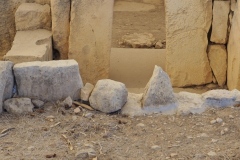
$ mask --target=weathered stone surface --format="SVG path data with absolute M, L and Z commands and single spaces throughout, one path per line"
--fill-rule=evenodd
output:
M 225 44 L 227 42 L 227 38 L 228 22 L 228 17 L 230 10 L 230 1 L 214 1 L 213 8 L 213 14 L 212 31 L 210 40 L 213 42 L 221 44 Z
M 177 114 L 183 115 L 194 114 L 199 114 L 203 113 L 206 110 L 206 106 L 204 105 L 204 101 L 202 100 L 202 96 L 199 94 L 192 93 L 188 92 L 180 92 L 174 95 L 176 96 L 178 103 L 178 107 Z
M 70 31 L 69 44 L 69 58 L 74 59 L 78 62 L 84 83 L 88 82 L 94 84 L 100 79 L 108 78 L 109 74 L 110 55 L 111 49 L 112 22 L 113 16 L 113 7 L 114 1 L 110 0 L 96 0 L 92 1 L 86 0 L 72 0 L 71 13 Z
M 30 3 L 37 3 L 42 5 L 49 4 L 50 6 L 50 0 L 28 0 L 25 2 Z
M 33 112 L 34 105 L 32 103 L 30 98 L 11 98 L 13 99 L 9 99 L 5 101 L 4 102 L 4 109 L 8 110 L 6 111 L 13 114 L 22 114 L 26 113 Z
M 155 45 L 155 49 L 163 49 L 164 47 L 163 43 L 160 41 L 158 41 Z
M 183 0 L 179 1 L 171 0 L 165 0 L 166 20 L 166 39 L 167 43 L 166 50 L 166 70 L 169 75 L 171 79 L 172 85 L 178 87 L 195 85 L 199 85 L 209 83 L 212 81 L 212 74 L 206 52 L 208 43 L 207 35 L 211 24 L 212 18 L 212 0 Z
M 94 85 L 90 84 L 91 83 L 86 83 L 85 85 L 81 90 L 81 95 L 80 93 L 81 100 L 86 101 L 88 101 L 91 94 L 94 88 Z
M 44 5 L 42 5 L 34 3 L 22 3 L 18 8 L 15 14 L 15 18 L 16 30 L 19 31 L 26 30 L 45 29 L 51 30 L 51 18 L 50 7 L 48 4 Z
M 125 104 L 121 110 L 121 114 L 129 116 L 137 116 L 144 115 L 144 111 L 142 109 L 142 104 L 141 99 L 142 101 L 143 94 L 128 93 L 127 103 Z
M 83 84 L 79 72 L 78 63 L 74 60 L 61 60 L 57 61 L 40 62 L 38 61 L 34 62 L 20 63 L 15 65 L 13 69 L 14 69 L 14 73 L 18 89 L 19 96 L 28 97 L 34 97 L 40 100 L 45 101 L 54 101 L 58 100 L 63 99 L 69 96 L 74 100 L 80 99 L 79 94 L 80 90 L 83 86 Z
M 35 99 L 32 100 L 33 105 L 37 108 L 39 108 L 43 107 L 45 103 L 43 101 Z
M 28 31 L 18 31 L 15 37 L 11 50 L 4 56 L 4 60 L 8 60 L 13 62 L 16 63 L 26 62 L 35 61 L 45 61 L 52 60 L 52 35 L 50 31 L 42 29 L 38 29 L 40 30 Z
M 228 61 L 227 80 L 227 85 L 230 90 L 235 89 L 240 89 L 240 55 L 240 47 L 239 49 L 240 41 L 240 31 L 239 33 L 240 27 L 240 2 L 238 1 L 236 5 L 236 6 L 233 18 L 232 25 L 229 37 L 228 46 L 227 45 L 228 55 Z
M 68 49 L 69 47 L 68 42 L 70 27 L 70 21 L 69 23 L 70 15 L 70 0 L 51 0 L 51 6 L 52 24 L 53 43 L 54 48 L 58 50 L 60 54 L 60 59 L 67 59 L 68 57 Z
M 154 107 L 161 109 L 162 108 L 163 110 L 167 109 L 167 105 L 176 103 L 176 101 L 171 84 L 169 76 L 160 68 L 162 67 L 155 66 L 152 77 L 145 88 L 145 91 L 143 95 L 143 100 L 142 100 L 144 109 L 145 108 L 152 107 Z
M 90 104 L 94 109 L 99 110 L 106 113 L 109 113 L 117 111 L 121 109 L 127 101 L 128 92 L 124 84 L 120 82 L 117 82 L 109 79 L 105 79 L 103 80 L 99 80 L 95 86 L 89 99 Z
M 134 34 L 124 35 L 122 38 L 121 44 L 122 43 L 124 45 L 129 46 L 133 48 L 149 48 L 154 47 L 155 42 L 156 44 L 156 39 L 154 37 L 151 33 L 132 33 Z
M 14 38 L 15 32 L 15 18 L 14 14 L 16 10 L 21 3 L 25 2 L 25 0 L 1 0 L 0 3 L 0 57 L 1 57 L 7 53 L 7 51 L 9 51 Z
M 224 107 L 229 107 L 234 105 L 235 104 L 238 97 L 238 93 L 237 95 L 236 91 L 231 91 L 220 89 L 216 90 L 212 90 L 204 93 L 202 95 L 204 101 L 204 105 L 206 105 L 208 107 L 213 107 L 217 108 Z
M 224 86 L 226 82 L 227 68 L 227 53 L 225 45 L 210 45 L 208 49 L 208 55 L 210 63 L 210 65 L 213 71 L 213 73 L 217 81 L 219 86 Z
M 2 110 L 3 101 L 7 99 L 12 97 L 12 91 L 14 83 L 14 79 L 12 71 L 13 64 L 12 62 L 8 62 L 0 61 L 0 113 L 1 113 L 3 109 Z
M 234 13 L 236 6 L 237 0 L 231 0 L 231 9 Z

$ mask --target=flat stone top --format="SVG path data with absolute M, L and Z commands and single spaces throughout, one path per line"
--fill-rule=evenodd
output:
M 35 3 L 24 3 L 22 4 L 21 4 L 18 8 L 16 12 L 24 12 L 22 11 L 27 12 L 32 11 L 39 12 L 39 11 L 41 12 L 46 10 L 50 10 L 50 6 L 47 4 L 43 5 Z
M 14 68 L 20 68 L 35 67 L 49 67 L 54 68 L 65 67 L 74 66 L 78 66 L 78 63 L 74 60 L 58 60 L 56 61 L 37 61 L 29 62 L 19 63 L 14 65 Z
M 16 35 L 15 36 L 11 50 L 6 54 L 9 56 L 13 56 L 17 55 L 26 56 L 42 56 L 42 53 L 45 53 L 46 48 L 49 42 L 50 44 L 51 40 L 50 37 L 51 39 L 52 34 L 50 31 L 43 29 L 39 29 L 37 30 L 21 31 L 17 31 Z

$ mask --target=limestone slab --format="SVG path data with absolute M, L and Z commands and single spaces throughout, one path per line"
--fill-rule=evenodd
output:
M 12 92 L 14 83 L 13 70 L 12 72 L 13 63 L 8 61 L 0 61 L 0 113 L 4 110 L 2 109 L 4 100 L 5 100 L 12 97 Z
M 86 83 L 85 85 L 81 90 L 81 96 L 80 94 L 81 100 L 86 101 L 88 101 L 91 94 L 94 88 L 94 85 L 90 84 L 91 83 Z
M 127 101 L 128 92 L 127 91 L 126 87 L 123 83 L 115 81 L 108 79 L 102 79 L 104 80 L 99 80 L 95 86 L 89 99 L 90 105 L 95 109 L 101 111 L 105 113 L 109 113 L 117 111 L 121 109 Z
M 225 85 L 226 81 L 227 73 L 227 53 L 225 45 L 210 45 L 208 49 L 208 55 L 210 63 L 210 65 L 212 69 L 214 75 L 217 81 L 219 86 L 221 86 Z
M 18 8 L 15 14 L 15 18 L 16 30 L 20 31 L 25 30 L 46 29 L 51 30 L 51 18 L 50 7 L 48 4 L 44 5 L 42 5 L 35 3 L 22 3 Z
M 213 42 L 221 44 L 225 44 L 227 41 L 228 22 L 228 17 L 230 10 L 230 1 L 214 1 L 213 8 L 213 14 L 212 31 L 210 40 Z
M 179 1 L 173 0 L 165 0 L 166 20 L 166 70 L 170 77 L 173 86 L 178 87 L 206 84 L 212 82 L 212 75 L 211 70 L 207 56 L 206 52 L 208 43 L 207 35 L 209 31 L 211 25 L 212 19 L 212 0 L 183 0 Z
M 17 63 L 33 61 L 45 61 L 52 60 L 52 35 L 50 31 L 42 29 L 38 29 L 40 30 L 26 31 L 18 31 L 16 34 L 11 50 L 4 56 L 4 60 L 8 60 L 14 62 L 15 64 Z
M 227 80 L 227 85 L 230 90 L 235 89 L 240 89 L 240 48 L 239 49 L 240 41 L 240 31 L 239 33 L 240 27 L 240 4 L 239 0 L 236 4 L 236 6 L 232 22 L 232 25 L 229 37 L 228 46 L 227 45 L 228 55 L 228 61 Z
M 69 0 L 51 0 L 51 7 L 52 25 L 53 43 L 54 48 L 58 50 L 60 54 L 60 59 L 67 59 L 68 57 L 68 50 L 69 46 L 68 42 L 70 27 L 70 21 L 69 23 L 70 15 L 70 5 L 71 5 Z
M 144 111 L 142 109 L 142 103 L 141 101 L 143 97 L 143 94 L 128 93 L 127 103 L 125 104 L 121 110 L 121 114 L 129 116 L 139 116 L 144 115 Z
M 92 1 L 86 0 L 72 0 L 71 11 L 70 33 L 69 42 L 69 58 L 74 59 L 78 62 L 84 83 L 88 82 L 94 84 L 100 79 L 108 78 L 109 74 L 110 57 L 111 45 L 112 25 L 113 15 L 113 8 L 114 0 L 96 0 Z
M 74 60 L 60 60 L 58 61 L 54 61 L 42 62 L 38 61 L 34 62 L 29 62 L 16 64 L 13 69 L 14 69 L 14 73 L 16 80 L 18 91 L 19 96 L 26 97 L 33 97 L 40 100 L 45 101 L 43 102 L 50 101 L 54 101 L 64 99 L 69 96 L 74 100 L 76 100 L 80 98 L 79 94 L 80 90 L 83 86 L 82 80 L 79 71 L 78 67 L 78 63 Z
M 207 55 L 207 49 L 208 41 L 207 37 L 206 32 L 201 29 L 191 31 L 183 32 L 168 38 L 166 53 L 166 70 L 169 75 L 171 79 L 172 85 L 175 87 L 179 87 L 196 85 L 200 85 L 212 82 L 212 73 L 211 69 Z

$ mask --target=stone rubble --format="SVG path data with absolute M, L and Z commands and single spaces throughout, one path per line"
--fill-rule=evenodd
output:
M 124 35 L 122 38 L 121 43 L 122 45 L 131 46 L 133 48 L 149 48 L 154 47 L 155 42 L 156 44 L 156 39 L 154 37 L 151 33 L 132 33 L 134 34 Z

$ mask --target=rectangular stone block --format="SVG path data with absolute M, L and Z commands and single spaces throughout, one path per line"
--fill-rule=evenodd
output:
M 213 8 L 213 17 L 212 28 L 211 39 L 209 39 L 213 42 L 221 44 L 226 44 L 227 40 L 228 22 L 228 17 L 230 10 L 230 1 L 214 1 Z
M 42 29 L 38 29 L 40 30 L 26 31 L 18 31 L 15 36 L 13 44 L 11 50 L 4 56 L 4 60 L 7 60 L 11 61 L 16 64 L 17 63 L 35 61 L 47 61 L 52 60 L 52 35 L 50 31 Z
M 17 31 L 28 30 L 44 29 L 51 30 L 51 18 L 50 7 L 48 4 L 42 5 L 35 3 L 24 3 L 20 5 L 15 13 L 15 19 L 16 29 Z
M 12 93 L 14 82 L 14 78 L 12 69 L 13 65 L 13 63 L 8 61 L 0 61 L 0 114 L 3 110 L 3 104 L 4 100 L 8 99 L 12 97 Z
M 236 5 L 232 22 L 232 25 L 229 37 L 228 46 L 227 45 L 228 55 L 228 60 L 227 79 L 227 85 L 230 90 L 236 89 L 240 90 L 240 46 L 240 25 L 239 27 L 240 21 L 240 3 L 238 0 L 236 4 Z
M 40 100 L 45 101 L 54 101 L 64 99 L 69 96 L 74 100 L 80 99 L 80 90 L 83 86 L 82 80 L 79 71 L 78 63 L 74 60 L 61 60 L 57 61 L 39 62 L 41 61 L 22 63 L 16 64 L 13 69 L 16 80 L 18 91 L 19 96 L 24 97 L 33 97 Z
M 110 57 L 111 45 L 112 25 L 113 15 L 113 8 L 114 0 L 96 0 L 92 1 L 88 0 L 72 0 L 71 13 L 70 31 L 69 44 L 69 58 L 74 59 L 78 62 L 84 83 L 88 82 L 94 84 L 100 79 L 108 78 L 109 74 Z
M 207 55 L 207 50 L 208 42 L 207 35 L 210 28 L 211 23 L 212 19 L 212 0 L 183 0 L 179 1 L 173 0 L 165 0 L 166 22 L 166 70 L 170 77 L 173 86 L 178 87 L 188 86 L 195 85 L 200 85 L 212 82 L 212 72 L 209 63 Z

